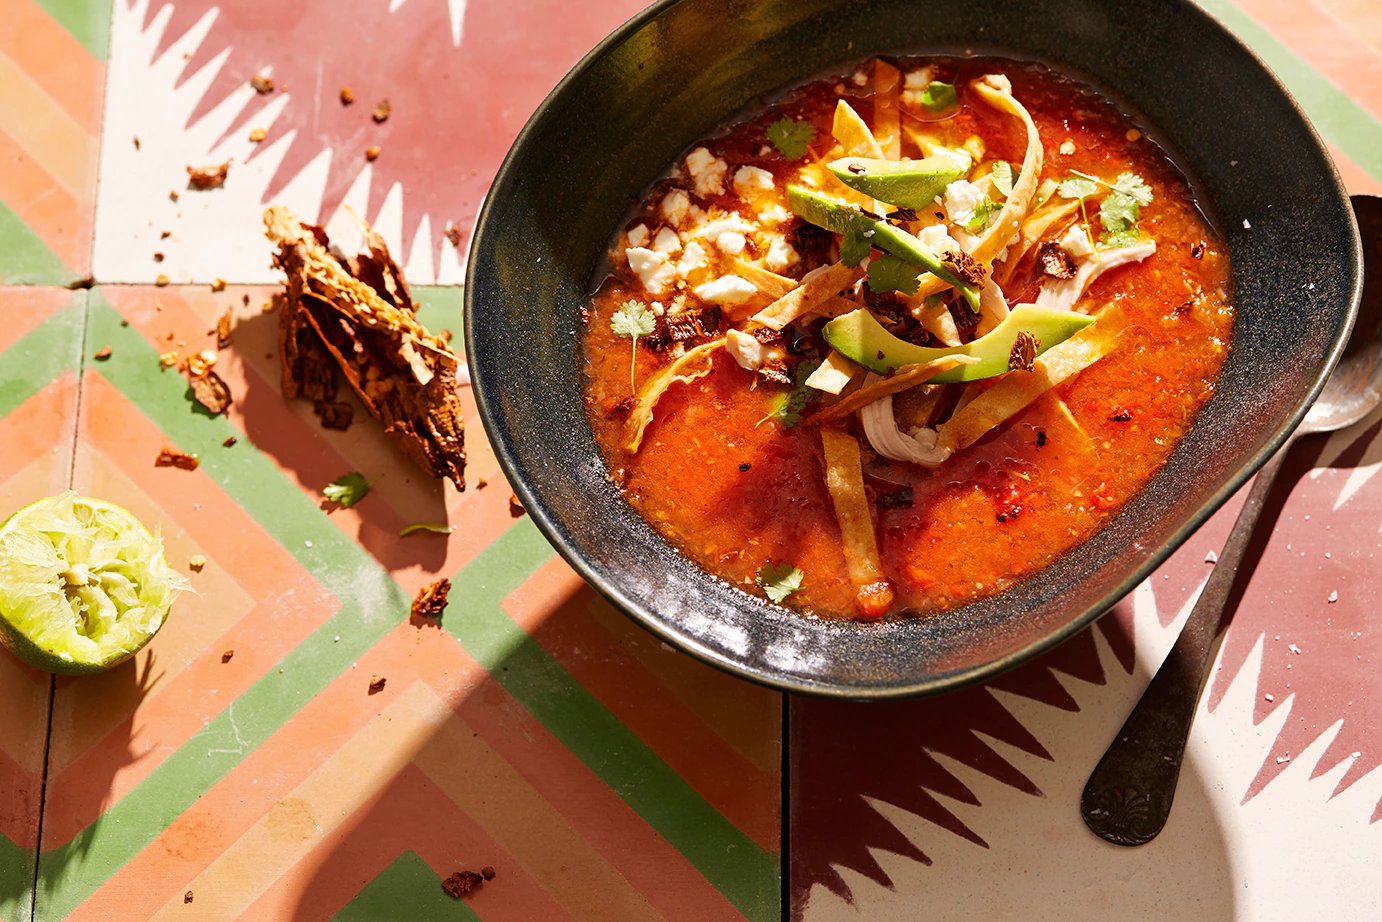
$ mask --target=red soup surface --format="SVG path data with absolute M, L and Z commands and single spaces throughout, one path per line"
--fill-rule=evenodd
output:
M 1196 206 L 1190 184 L 1138 118 L 1084 82 L 1040 64 L 993 57 L 868 60 L 847 73 L 798 87 L 716 131 L 672 166 L 619 230 L 594 289 L 584 337 L 588 417 L 611 474 L 635 509 L 683 555 L 733 586 L 812 616 L 855 620 L 925 615 L 1000 592 L 1087 540 L 1146 485 L 1181 441 L 1212 394 L 1230 344 L 1233 317 L 1227 252 Z M 961 383 L 929 384 L 915 359 L 871 373 L 861 365 L 885 356 L 837 337 L 837 326 L 865 319 L 913 345 L 1001 354 L 999 374 Z M 1039 337 L 1003 325 L 1011 308 L 1032 304 L 1085 327 Z M 881 220 L 942 264 L 932 275 L 916 253 L 868 223 Z M 842 225 L 800 206 L 803 194 L 828 203 Z M 866 185 L 892 168 L 911 183 Z M 977 312 L 957 283 L 975 292 Z

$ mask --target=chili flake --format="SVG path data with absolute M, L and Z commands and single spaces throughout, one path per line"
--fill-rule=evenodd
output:
M 481 875 L 471 871 L 458 871 L 446 878 L 442 883 L 442 887 L 447 894 L 457 899 L 470 892 L 483 881 Z
M 263 95 L 272 92 L 274 88 L 274 83 L 271 78 L 260 74 L 256 74 L 249 79 L 250 86 L 259 94 Z
M 1069 279 L 1074 277 L 1077 271 L 1076 265 L 1072 255 L 1053 241 L 1047 241 L 1039 245 L 1038 256 L 1044 274 L 1059 279 Z
M 227 177 L 230 161 L 228 160 L 219 165 L 197 167 L 187 166 L 186 169 L 189 175 L 189 185 L 196 190 L 203 191 L 222 187 Z
M 1034 370 L 1034 362 L 1040 343 L 1029 331 L 1020 331 L 1017 335 L 1009 357 L 1009 370 L 1022 370 L 1030 372 Z
M 183 452 L 175 448 L 164 446 L 155 460 L 155 467 L 176 467 L 183 470 L 190 471 L 196 470 L 199 465 L 198 455 Z
M 227 384 L 213 371 L 208 370 L 203 375 L 192 378 L 191 386 L 195 399 L 214 416 L 225 412 L 234 401 Z
M 420 591 L 412 602 L 411 612 L 414 617 L 427 617 L 439 620 L 447 604 L 447 598 L 451 585 L 449 579 L 443 578 L 426 586 Z

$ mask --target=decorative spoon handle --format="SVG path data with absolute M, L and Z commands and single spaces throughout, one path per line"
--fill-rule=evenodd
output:
M 1229 592 L 1271 487 L 1298 433 L 1293 433 L 1258 474 L 1214 569 L 1172 649 L 1089 778 L 1082 795 L 1080 809 L 1085 823 L 1095 834 L 1112 843 L 1127 846 L 1143 845 L 1160 833 L 1167 821 L 1178 781 L 1186 743 Z

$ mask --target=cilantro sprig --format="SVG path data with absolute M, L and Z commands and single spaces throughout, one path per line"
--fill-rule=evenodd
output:
M 803 157 L 816 136 L 816 128 L 808 122 L 798 121 L 785 117 L 768 126 L 765 133 L 768 140 L 786 159 L 795 160 Z
M 876 292 L 896 291 L 908 295 L 914 295 L 919 287 L 921 269 L 894 255 L 885 253 L 877 259 L 871 262 L 867 271 L 867 282 L 870 289 Z
M 852 224 L 844 233 L 840 246 L 840 259 L 846 265 L 852 267 L 858 266 L 871 252 L 872 246 L 871 238 L 874 232 Z
M 940 112 L 956 107 L 958 103 L 958 98 L 954 85 L 932 80 L 922 93 L 920 101 L 923 107 L 932 112 Z
M 367 480 L 360 472 L 349 472 L 333 481 L 323 488 L 323 494 L 327 500 L 337 503 L 341 508 L 349 508 L 361 500 L 368 493 L 370 485 L 381 479 Z
M 757 573 L 757 582 L 773 602 L 780 603 L 791 594 L 801 589 L 804 576 L 803 571 L 785 562 L 774 564 L 770 562 L 760 567 Z
M 986 197 L 975 206 L 971 217 L 964 225 L 967 230 L 974 232 L 982 230 L 988 223 L 991 215 L 1002 209 L 1001 205 Z
M 804 361 L 798 364 L 794 372 L 795 385 L 791 391 L 776 398 L 773 409 L 756 424 L 756 426 L 771 419 L 777 420 L 786 428 L 793 428 L 799 424 L 801 413 L 817 393 L 814 389 L 806 386 L 805 381 L 816 369 L 816 363 Z
M 1089 224 L 1085 201 L 1097 193 L 1101 187 L 1109 190 L 1100 204 L 1101 243 L 1111 247 L 1134 245 L 1140 238 L 1137 226 L 1141 207 L 1153 202 L 1152 188 L 1137 173 L 1123 172 L 1112 183 L 1075 170 L 1074 175 L 1060 184 L 1059 189 L 1061 196 L 1079 199 L 1084 223 Z
M 637 353 L 637 341 L 639 337 L 650 335 L 655 329 L 656 320 L 652 311 L 640 302 L 629 299 L 612 315 L 610 325 L 613 332 L 620 337 L 630 338 L 632 342 L 630 376 L 631 392 L 636 392 L 635 376 Z

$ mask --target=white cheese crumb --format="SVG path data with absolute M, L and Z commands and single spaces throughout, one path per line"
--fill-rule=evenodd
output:
M 775 236 L 766 256 L 766 264 L 771 271 L 780 272 L 798 263 L 799 255 L 792 245 L 783 237 Z
M 1074 153 L 1076 148 L 1072 140 L 1066 140 L 1059 146 L 1059 152 L 1063 155 L 1070 155 Z
M 1248 219 L 1245 218 L 1242 223 L 1244 229 L 1251 229 L 1251 225 Z
M 744 251 L 746 244 L 746 237 L 741 233 L 730 230 L 719 235 L 716 239 L 716 246 L 719 250 L 727 255 L 736 256 Z
M 1264 699 L 1269 702 L 1274 702 L 1274 696 L 1269 693 L 1264 694 Z
M 674 190 L 666 195 L 661 203 L 660 210 L 663 217 L 675 227 L 681 227 L 688 215 L 690 207 L 690 199 L 683 190 Z
M 676 267 L 676 272 L 683 278 L 687 278 L 692 271 L 708 265 L 707 254 L 701 244 L 693 240 L 687 244 L 681 260 Z
M 763 345 L 752 336 L 737 330 L 731 330 L 726 338 L 725 350 L 744 370 L 755 371 L 762 367 L 765 359 L 766 351 Z
M 658 233 L 653 243 L 653 249 L 665 254 L 673 254 L 681 250 L 681 240 L 675 231 L 668 227 L 663 227 Z
M 665 254 L 649 249 L 636 247 L 625 250 L 631 269 L 637 274 L 648 293 L 656 296 L 665 293 L 676 280 L 676 268 L 669 263 Z
M 628 246 L 635 247 L 641 247 L 645 245 L 649 238 L 649 230 L 646 224 L 640 223 L 627 231 L 626 235 Z
M 655 316 L 663 316 L 665 312 L 664 305 L 659 301 L 653 301 L 649 306 Z
M 725 305 L 735 305 L 744 303 L 757 294 L 757 288 L 750 282 L 736 275 L 727 275 L 698 286 L 694 290 L 695 295 L 703 301 Z
M 1075 257 L 1085 257 L 1093 254 L 1094 248 L 1083 225 L 1077 223 L 1071 227 L 1059 242 L 1059 246 Z
M 758 192 L 770 191 L 774 189 L 774 182 L 772 174 L 768 171 L 757 167 L 745 165 L 739 168 L 735 173 L 733 179 L 733 186 L 737 194 L 742 198 L 748 199 L 754 197 Z
M 776 204 L 766 209 L 759 214 L 760 220 L 766 224 L 778 224 L 786 222 L 791 216 L 783 206 Z
M 1357 759 L 1361 757 L 1361 751 L 1356 751 L 1350 754 L 1352 758 Z
M 1205 558 L 1205 563 L 1217 563 L 1218 559 L 1217 553 L 1213 550 L 1210 550 L 1207 554 Z
M 869 77 L 866 71 L 860 69 L 853 73 L 851 78 L 853 83 L 857 86 L 862 87 L 868 83 Z
M 904 88 L 910 90 L 924 90 L 932 80 L 932 68 L 928 67 L 924 67 L 917 70 L 908 72 L 904 78 Z
M 1336 589 L 1329 594 L 1327 601 L 1330 603 L 1334 603 L 1338 601 L 1339 595 Z
M 697 196 L 702 198 L 725 193 L 724 178 L 729 166 L 724 160 L 716 157 L 706 147 L 699 147 L 688 154 L 685 160 L 687 169 L 694 183 L 694 190 Z
M 1293 643 L 1288 645 L 1288 649 L 1291 653 L 1299 655 L 1302 651 L 1300 649 L 1296 644 Z
M 1279 764 L 1288 763 L 1290 760 L 1290 756 L 1288 755 L 1283 757 L 1278 757 L 1276 761 L 1278 765 Z
M 958 180 L 947 185 L 944 195 L 944 206 L 951 223 L 962 225 L 970 221 L 974 216 L 974 210 L 984 198 L 982 190 L 976 185 L 965 180 Z
M 756 226 L 747 221 L 737 214 L 729 214 L 715 217 L 696 226 L 691 232 L 693 236 L 706 240 L 716 240 L 721 235 L 728 232 L 747 234 L 756 230 Z

